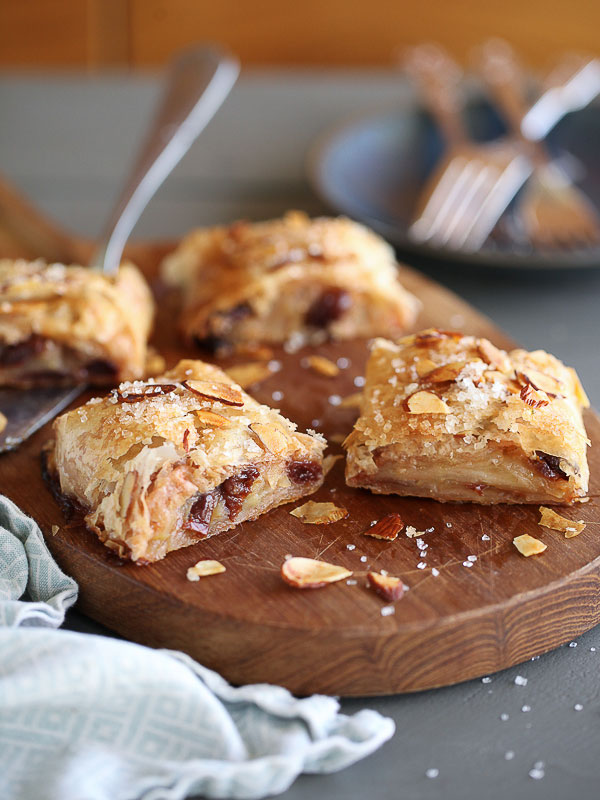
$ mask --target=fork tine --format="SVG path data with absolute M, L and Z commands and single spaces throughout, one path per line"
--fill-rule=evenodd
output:
M 455 249 L 459 249 L 466 233 L 470 229 L 472 220 L 490 192 L 498 179 L 499 175 L 497 168 L 490 164 L 481 164 L 478 171 L 464 195 L 460 206 L 456 208 L 454 216 L 448 225 L 443 238 L 439 242 Z
M 465 176 L 465 170 L 469 163 L 465 157 L 457 156 L 450 160 L 439 177 L 425 207 L 418 218 L 414 221 L 409 230 L 412 236 L 421 241 L 426 241 L 431 238 L 433 230 L 439 222 L 448 212 L 449 207 L 460 192 Z

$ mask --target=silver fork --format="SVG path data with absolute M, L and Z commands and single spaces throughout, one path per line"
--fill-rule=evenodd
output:
M 134 168 L 124 187 L 91 266 L 112 274 L 118 269 L 126 240 L 142 212 L 153 195 L 218 109 L 229 93 L 239 74 L 239 64 L 232 56 L 214 47 L 196 47 L 181 55 L 172 66 L 161 104 Z M 14 449 L 43 425 L 59 413 L 85 390 L 84 385 L 65 388 L 44 388 L 31 391 L 12 389 L 0 389 L 0 410 L 7 418 L 8 424 L 0 436 L 0 453 Z
M 419 199 L 414 220 L 409 229 L 409 234 L 414 241 L 456 249 L 472 251 L 479 249 L 487 239 L 502 214 L 531 173 L 531 163 L 516 142 L 509 140 L 480 144 L 470 141 L 461 117 L 462 104 L 457 93 L 462 71 L 438 45 L 428 44 L 409 49 L 405 62 L 406 68 L 418 84 L 427 107 L 437 121 L 447 142 L 447 148 L 445 156 L 428 181 Z
M 538 248 L 569 248 L 594 244 L 600 241 L 600 224 L 597 212 L 585 194 L 575 186 L 570 178 L 552 157 L 541 139 L 531 139 L 525 133 L 532 118 L 525 96 L 524 77 L 511 46 L 503 40 L 494 39 L 487 42 L 481 49 L 480 64 L 482 75 L 515 137 L 520 140 L 525 151 L 529 153 L 534 169 L 520 200 L 519 210 L 522 223 L 529 241 Z M 559 70 L 556 74 L 564 87 L 570 84 L 572 76 Z M 574 63 L 576 74 L 582 76 L 582 65 Z M 549 86 L 544 95 L 551 96 L 553 89 Z M 560 86 L 553 87 L 557 92 Z

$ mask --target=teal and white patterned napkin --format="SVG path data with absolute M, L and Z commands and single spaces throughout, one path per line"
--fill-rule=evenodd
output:
M 52 630 L 63 622 L 65 611 L 76 601 L 77 584 L 61 572 L 46 547 L 38 527 L 7 498 L 0 496 L 0 797 L 7 800 L 178 800 L 193 795 L 215 798 L 260 798 L 285 791 L 300 773 L 325 773 L 339 770 L 372 753 L 394 734 L 394 722 L 369 709 L 350 716 L 341 715 L 336 699 L 317 695 L 299 700 L 283 688 L 264 684 L 235 688 L 182 653 L 152 649 L 106 637 Z

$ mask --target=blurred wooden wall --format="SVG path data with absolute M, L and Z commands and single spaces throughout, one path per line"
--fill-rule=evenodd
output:
M 600 50 L 600 0 L 397 0 L 303 0 L 294 3 L 283 0 L 0 0 L 0 67 L 73 68 L 95 70 L 110 66 L 153 67 L 163 64 L 177 49 L 201 40 L 221 41 L 237 53 L 245 64 L 319 65 L 352 66 L 392 64 L 399 47 L 428 39 L 438 41 L 463 62 L 467 60 L 469 48 L 490 35 L 503 36 L 514 44 L 529 64 L 543 67 L 553 53 L 570 48 L 597 54 Z

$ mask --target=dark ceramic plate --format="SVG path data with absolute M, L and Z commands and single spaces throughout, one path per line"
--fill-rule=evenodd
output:
M 475 253 L 458 251 L 418 244 L 410 240 L 408 231 L 413 211 L 422 186 L 443 152 L 444 144 L 436 127 L 426 112 L 415 109 L 411 111 L 397 111 L 352 121 L 325 133 L 317 142 L 309 155 L 308 166 L 310 179 L 320 196 L 335 209 L 369 225 L 398 247 L 401 253 L 414 254 L 457 264 L 509 268 L 563 269 L 600 267 L 600 250 L 598 246 L 565 251 L 533 249 L 519 230 L 518 195 L 505 213 L 485 246 Z M 563 119 L 548 137 L 548 144 L 554 156 L 562 162 L 574 180 L 599 209 L 600 201 L 600 105 L 593 105 Z M 503 126 L 491 107 L 482 100 L 474 100 L 467 108 L 466 117 L 472 136 L 479 141 L 491 140 L 504 132 Z

